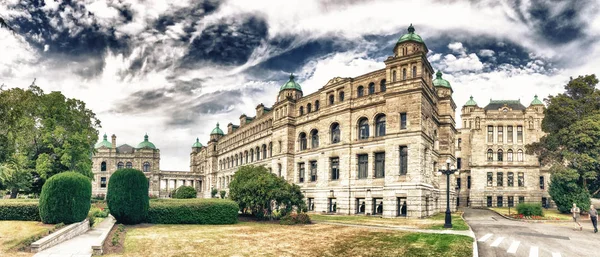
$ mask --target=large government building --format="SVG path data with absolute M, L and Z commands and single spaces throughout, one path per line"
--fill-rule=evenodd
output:
M 191 185 L 197 189 L 199 197 L 211 197 L 212 188 L 227 191 L 236 170 L 243 165 L 263 165 L 273 173 L 301 186 L 310 212 L 346 214 L 380 215 L 386 217 L 425 217 L 444 211 L 446 207 L 446 176 L 437 174 L 439 169 L 445 169 L 447 161 L 460 170 L 460 175 L 451 175 L 451 209 L 471 203 L 497 205 L 508 204 L 526 197 L 526 201 L 539 201 L 548 195 L 542 184 L 538 187 L 534 180 L 539 177 L 541 183 L 547 183 L 547 172 L 540 169 L 536 156 L 527 156 L 523 145 L 538 140 L 542 133 L 540 127 L 544 105 L 536 98 L 529 107 L 525 107 L 518 101 L 492 101 L 482 109 L 472 99 L 462 107 L 463 126 L 458 130 L 455 125 L 455 111 L 457 107 L 452 98 L 453 90 L 449 82 L 442 78 L 442 72 L 435 73 L 426 57 L 428 50 L 427 46 L 411 25 L 406 33 L 396 43 L 392 55 L 385 60 L 385 68 L 351 78 L 335 77 L 315 92 L 306 96 L 292 74 L 280 90 L 273 107 L 258 105 L 253 115 L 242 114 L 237 124 L 230 123 L 222 129 L 218 123 L 211 133 L 209 140 L 204 146 L 197 138 L 190 154 L 190 172 L 163 171 L 159 169 L 160 152 L 146 137 L 136 148 L 126 145 L 116 146 L 116 136 L 109 143 L 106 137 L 96 145 L 97 153 L 93 156 L 95 180 L 93 187 L 94 194 L 105 194 L 107 181 L 114 170 L 124 167 L 139 168 L 149 177 L 150 193 L 159 197 L 169 197 L 172 190 L 182 185 Z

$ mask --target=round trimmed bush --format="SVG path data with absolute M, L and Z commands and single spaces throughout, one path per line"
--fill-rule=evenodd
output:
M 82 174 L 74 172 L 64 172 L 53 176 L 45 182 L 42 188 L 39 203 L 39 214 L 43 223 L 50 224 L 55 224 L 60 223 L 69 224 L 82 221 L 86 218 L 91 206 L 91 196 L 92 188 L 90 179 Z
M 107 194 L 106 198 L 108 207 L 112 215 L 119 223 L 128 224 L 137 224 L 145 221 L 147 217 L 149 205 L 148 186 L 148 180 L 142 171 L 134 169 L 120 169 L 111 175 L 109 180 Z
M 197 196 L 196 190 L 193 187 L 189 186 L 182 186 L 178 188 L 177 188 L 175 194 L 174 192 L 173 198 L 182 199 L 196 198 Z

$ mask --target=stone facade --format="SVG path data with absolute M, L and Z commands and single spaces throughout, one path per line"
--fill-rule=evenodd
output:
M 547 168 L 541 167 L 536 156 L 526 154 L 525 145 L 538 141 L 544 134 L 541 128 L 543 117 L 544 106 L 536 97 L 528 107 L 523 106 L 519 100 L 490 100 L 489 104 L 483 108 L 478 106 L 472 99 L 462 108 L 462 127 L 457 135 L 457 148 L 456 155 L 460 163 L 461 176 L 457 181 L 459 190 L 458 205 L 463 206 L 515 206 L 520 202 L 530 202 L 550 204 L 550 197 L 548 193 L 548 186 L 550 178 Z

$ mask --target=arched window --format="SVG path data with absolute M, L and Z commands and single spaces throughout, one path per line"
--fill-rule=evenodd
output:
M 250 149 L 249 156 L 250 154 L 250 162 L 253 162 L 254 160 L 254 149 Z
M 501 149 L 500 148 L 497 152 L 497 160 L 499 161 L 503 161 L 503 150 Z
M 273 151 L 273 145 L 271 141 L 269 144 L 269 157 L 272 157 Z
M 403 72 L 402 77 L 403 75 L 403 80 L 406 80 L 407 76 L 407 73 L 406 68 L 403 68 Z
M 339 92 L 339 102 L 343 102 L 344 100 L 344 96 L 345 96 L 343 91 Z
M 333 94 L 329 96 L 329 104 L 332 105 L 334 104 L 334 95 Z
M 264 143 L 262 146 L 263 154 L 262 152 L 263 159 L 266 159 L 267 157 L 267 147 Z
M 318 111 L 320 106 L 320 104 L 319 100 L 316 100 L 314 104 L 315 110 L 316 111 Z
M 243 162 L 247 164 L 249 161 L 249 155 L 248 151 L 246 151 L 244 152 L 245 156 L 245 161 Z
M 415 78 L 417 77 L 417 67 L 415 66 L 413 66 L 412 73 L 412 77 Z
M 282 175 L 282 165 L 280 164 L 278 164 L 278 176 L 281 177 Z
M 309 113 L 312 111 L 312 106 L 309 102 L 307 105 L 307 106 L 306 110 L 308 114 Z
M 396 80 L 396 73 L 395 69 L 392 73 L 392 82 L 395 82 Z
M 101 171 L 106 171 L 107 169 L 106 163 L 104 160 L 101 164 Z
M 311 134 L 311 148 L 318 148 L 319 144 L 319 139 L 318 130 L 312 130 L 310 134 Z
M 127 162 L 126 164 L 126 168 L 132 168 L 132 163 L 131 162 Z
M 359 139 L 367 139 L 369 136 L 369 126 L 368 119 L 363 117 L 358 122 L 358 131 Z
M 119 162 L 117 166 L 117 169 L 123 169 L 124 167 L 124 163 L 123 162 Z
M 364 94 L 364 88 L 363 86 L 359 86 L 357 89 L 357 97 L 362 97 Z
M 523 161 L 523 152 L 520 148 L 517 152 L 517 161 Z
M 235 156 L 235 166 L 239 166 L 239 161 L 237 153 Z
M 255 151 L 256 155 L 256 161 L 259 161 L 260 159 L 260 148 L 257 146 Z
M 299 109 L 299 115 L 303 115 L 304 113 L 304 108 L 301 106 Z
M 385 92 L 386 90 L 386 80 L 384 79 L 380 81 L 380 92 Z
M 143 172 L 150 172 L 150 164 L 149 162 L 145 162 L 143 165 Z
M 230 166 L 230 159 L 231 158 L 227 157 L 226 162 L 226 168 L 229 168 Z
M 487 154 L 487 161 L 493 161 L 493 151 L 492 149 L 488 149 Z
M 303 132 L 299 134 L 299 145 L 300 150 L 306 150 L 307 148 L 307 141 L 306 134 Z
M 386 134 L 386 115 L 384 114 L 378 114 L 380 115 L 376 116 L 376 136 L 378 137 L 387 135 Z
M 330 128 L 331 132 L 331 142 L 332 144 L 340 142 L 340 127 L 338 123 L 333 123 Z
M 510 149 L 507 151 L 507 161 L 512 162 L 513 160 L 513 151 L 514 150 Z
M 368 86 L 368 94 L 370 95 L 375 93 L 375 85 L 372 81 Z

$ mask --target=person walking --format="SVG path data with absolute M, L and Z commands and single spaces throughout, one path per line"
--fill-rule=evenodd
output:
M 594 233 L 596 233 L 598 232 L 597 225 L 597 221 L 598 213 L 593 204 L 592 206 L 591 204 L 590 208 L 589 212 L 588 212 L 594 228 Z
M 577 207 L 575 203 L 573 203 L 573 208 L 570 210 L 573 216 L 573 220 L 579 227 L 580 232 L 582 230 L 582 226 L 581 225 L 578 221 L 578 220 L 580 213 L 580 208 Z

